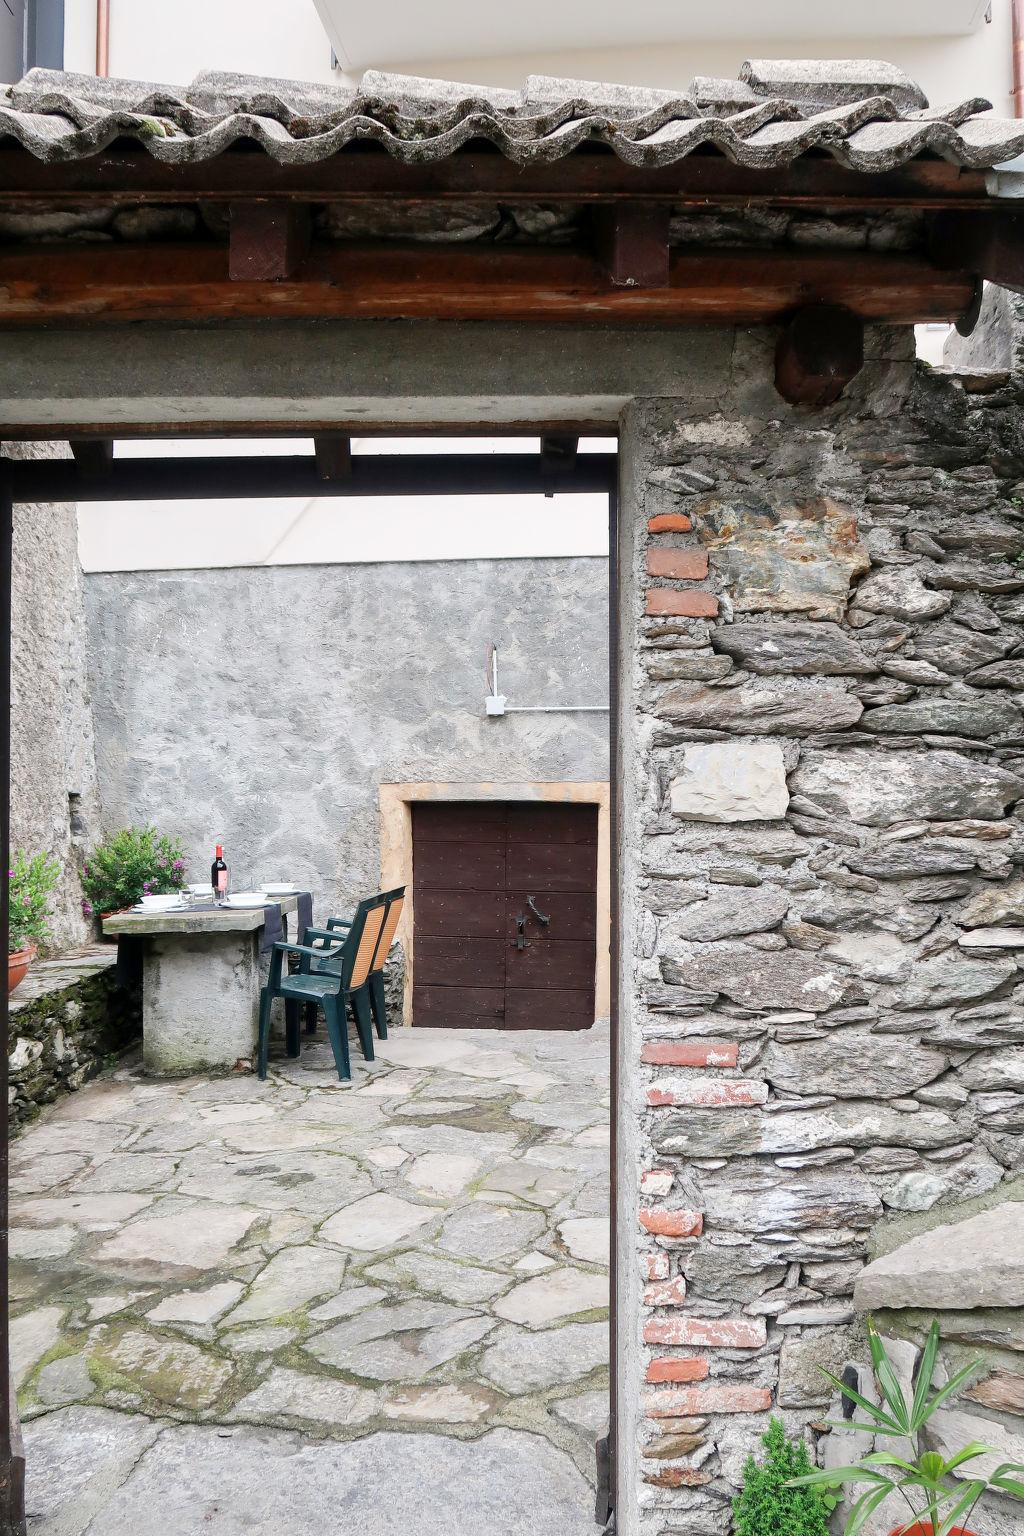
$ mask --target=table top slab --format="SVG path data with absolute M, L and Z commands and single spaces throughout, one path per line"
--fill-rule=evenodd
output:
M 113 914 L 102 921 L 103 935 L 147 936 L 152 934 L 161 936 L 242 933 L 254 932 L 264 926 L 264 908 L 221 908 L 207 911 L 189 910 L 152 913 L 129 912 Z M 295 912 L 298 904 L 296 896 L 279 897 L 272 904 L 280 906 L 283 916 Z

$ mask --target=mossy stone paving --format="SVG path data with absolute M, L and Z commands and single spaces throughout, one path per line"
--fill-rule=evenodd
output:
M 559 1536 L 592 1529 L 595 1440 L 607 1421 L 608 1034 L 600 1025 L 582 1033 L 395 1032 L 347 1086 L 333 1081 L 326 1044 L 307 1044 L 299 1061 L 278 1058 L 265 1085 L 248 1076 L 156 1083 L 132 1065 L 97 1080 L 47 1110 L 12 1146 L 13 1349 L 26 1437 L 32 1536 L 83 1536 L 99 1510 L 111 1531 L 127 1529 L 162 1486 L 178 1445 L 223 1462 L 233 1522 L 259 1497 L 227 1469 L 266 1455 L 270 1476 L 293 1461 L 345 1494 L 354 1464 L 329 1443 L 358 1441 L 367 1467 L 397 1451 L 448 1499 L 455 1478 L 478 1500 L 485 1469 L 500 1461 L 545 1490 Z M 217 1534 L 227 1506 L 197 1484 L 171 1516 Z M 300 1496 L 295 1536 L 316 1530 Z M 521 1518 L 537 1530 L 534 1500 Z

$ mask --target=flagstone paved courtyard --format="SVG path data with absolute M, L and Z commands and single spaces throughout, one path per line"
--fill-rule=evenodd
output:
M 127 1066 L 52 1107 L 12 1145 L 12 1343 L 28 1460 L 29 1531 L 36 1536 L 114 1536 L 118 1533 L 314 1536 L 329 1519 L 373 1533 L 588 1536 L 593 1529 L 594 1440 L 607 1423 L 608 1035 L 601 1026 L 585 1033 L 395 1031 L 370 1066 L 355 1059 L 353 1085 L 338 1084 L 324 1043 L 305 1044 L 298 1062 L 278 1057 L 266 1085 L 249 1076 L 158 1083 Z

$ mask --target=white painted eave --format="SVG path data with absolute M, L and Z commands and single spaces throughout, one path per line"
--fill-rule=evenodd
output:
M 632 48 L 663 44 L 737 43 L 737 68 L 749 43 L 779 42 L 781 54 L 785 43 L 814 41 L 816 55 L 825 52 L 829 40 L 931 39 L 969 34 L 983 23 L 989 0 L 857 0 L 857 5 L 840 5 L 824 0 L 714 0 L 632 0 L 556 0 L 518 0 L 504 4 L 460 0 L 389 0 L 376 6 L 345 0 L 314 0 L 342 67 L 355 71 L 423 60 L 492 57 L 575 49 Z

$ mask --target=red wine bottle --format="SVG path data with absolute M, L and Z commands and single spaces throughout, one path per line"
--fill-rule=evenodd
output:
M 228 867 L 223 858 L 223 849 L 221 845 L 216 845 L 215 858 L 211 867 L 211 880 L 216 898 L 222 900 L 226 896 L 228 889 Z

